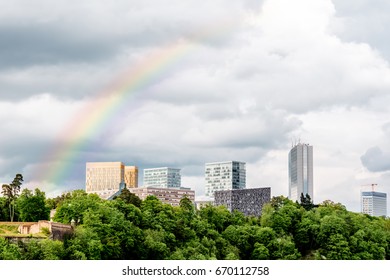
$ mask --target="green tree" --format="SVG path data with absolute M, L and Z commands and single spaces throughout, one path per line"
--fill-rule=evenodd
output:
M 309 194 L 303 195 L 305 194 L 301 193 L 300 200 L 300 205 L 307 211 L 308 211 L 314 208 L 314 205 Z
M 9 242 L 2 237 L 0 237 L 0 260 L 21 260 L 22 258 L 22 256 L 19 249 L 17 245 L 8 243 Z
M 164 204 L 155 196 L 149 196 L 141 203 L 142 218 L 142 222 L 141 227 L 144 229 L 157 229 L 155 230 L 163 229 L 168 232 L 173 232 L 173 230 L 176 226 L 176 215 L 172 206 L 168 204 Z
M 321 247 L 326 247 L 332 236 L 337 234 L 344 237 L 348 237 L 347 225 L 345 221 L 342 217 L 334 215 L 329 215 L 322 218 L 321 221 L 318 234 L 317 239 Z
M 64 243 L 62 241 L 47 239 L 41 241 L 42 251 L 44 261 L 45 260 L 63 260 L 65 257 Z
M 148 259 L 159 260 L 168 259 L 170 255 L 170 250 L 166 243 L 167 234 L 163 229 L 157 230 L 149 229 L 147 229 L 143 231 L 145 236 L 145 239 L 142 246 L 145 250 L 143 258 Z
M 54 198 L 47 198 L 46 203 L 50 210 L 55 209 L 65 200 L 69 200 L 73 197 L 78 196 L 76 195 L 81 195 L 85 194 L 85 191 L 83 190 L 75 190 L 71 192 L 65 192 L 61 194 L 61 195 Z
M 297 204 L 286 198 L 282 197 L 277 197 L 272 199 L 270 204 L 266 204 L 263 209 L 261 219 L 261 225 L 264 227 L 270 227 L 275 230 L 279 234 L 293 234 L 296 232 L 298 225 L 301 221 L 302 213 L 301 209 L 299 208 Z
M 295 246 L 295 244 L 291 238 L 290 236 L 284 236 L 282 237 L 276 238 L 276 239 L 272 241 L 272 245 L 273 249 L 271 250 L 270 251 L 271 258 L 274 259 L 296 260 L 301 257 L 301 255 Z
M 54 217 L 55 221 L 68 224 L 73 220 L 79 224 L 83 224 L 83 218 L 84 214 L 88 209 L 93 210 L 98 208 L 99 204 L 102 204 L 102 199 L 98 195 L 94 194 L 88 194 L 82 190 L 75 190 L 66 198 L 58 205 L 56 213 Z
M 9 218 L 8 207 L 7 203 L 7 199 L 4 197 L 0 197 L 0 221 L 7 221 Z
M 8 206 L 9 208 L 9 213 L 10 221 L 13 222 L 15 213 L 15 203 L 20 191 L 21 186 L 23 181 L 23 176 L 20 174 L 16 174 L 16 175 L 12 183 L 8 185 L 3 183 L 2 188 L 2 193 L 5 198 L 6 196 Z
M 106 202 L 109 204 L 113 207 L 117 209 L 122 213 L 124 214 L 126 220 L 132 222 L 135 226 L 139 227 L 142 223 L 143 215 L 140 209 L 134 205 L 125 203 L 122 199 L 117 199 L 112 201 Z
M 264 245 L 260 243 L 256 242 L 254 246 L 254 249 L 252 253 L 252 259 L 262 260 L 266 260 L 269 259 L 270 255 L 268 248 Z
M 195 214 L 195 210 L 194 203 L 186 196 L 180 200 L 180 205 L 179 210 L 180 208 L 180 214 L 186 218 L 190 221 L 194 218 Z
M 103 250 L 103 245 L 97 233 L 91 228 L 86 228 L 82 225 L 77 227 L 76 228 L 72 237 L 64 239 L 64 244 L 65 254 L 67 259 L 76 260 L 100 260 Z
M 253 242 L 255 230 L 253 226 L 246 225 L 242 226 L 238 226 L 230 225 L 226 229 L 222 234 L 223 237 L 230 242 L 230 244 L 238 248 L 240 253 L 239 252 L 240 259 L 250 259 L 253 250 L 254 242 Z
M 297 228 L 293 237 L 296 245 L 298 249 L 303 255 L 310 254 L 311 251 L 318 249 L 318 234 L 320 230 L 320 219 L 316 216 L 314 212 L 310 211 L 303 214 L 302 220 L 297 226 Z
M 126 203 L 135 205 L 136 207 L 140 207 L 142 202 L 142 201 L 138 196 L 133 193 L 129 191 L 129 189 L 125 187 L 122 191 L 120 195 L 114 198 L 115 199 L 120 199 Z
M 133 225 L 130 221 L 126 220 L 124 214 L 115 208 L 111 207 L 111 203 L 102 202 L 94 209 L 85 210 L 83 227 L 92 231 L 92 232 L 97 234 L 98 239 L 102 245 L 101 258 L 106 260 L 115 259 L 134 259 L 139 258 L 139 250 L 144 238 L 141 230 L 137 227 Z
M 328 241 L 325 245 L 321 250 L 322 254 L 328 259 L 335 260 L 350 260 L 352 257 L 347 239 L 342 235 L 338 233 L 337 234 L 331 235 L 328 240 Z
M 19 212 L 19 216 L 22 221 L 27 222 L 33 222 L 41 220 L 49 220 L 50 210 L 47 206 L 46 203 L 45 193 L 36 188 L 33 194 L 32 190 L 24 189 L 17 200 L 17 204 Z
M 224 206 L 216 206 L 206 205 L 206 206 L 202 208 L 199 212 L 200 217 L 207 222 L 210 226 L 212 228 L 216 230 L 220 233 L 224 231 L 232 222 L 232 215 L 228 209 Z
M 277 237 L 275 232 L 272 228 L 268 227 L 260 227 L 255 229 L 254 238 L 254 242 L 257 243 L 262 244 L 269 250 L 267 251 L 273 250 L 273 243 L 274 241 Z

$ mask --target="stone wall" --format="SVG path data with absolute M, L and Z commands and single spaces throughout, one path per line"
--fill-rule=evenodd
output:
M 70 225 L 62 224 L 60 223 L 50 222 L 51 226 L 51 231 L 50 229 L 51 234 L 51 238 L 54 240 L 63 240 L 65 235 L 69 235 L 73 233 L 73 227 Z
M 50 238 L 54 240 L 61 240 L 63 239 L 65 235 L 74 233 L 73 232 L 73 227 L 70 225 L 59 223 L 42 220 L 43 221 L 33 222 L 15 222 L 11 223 L 11 222 L 2 223 L 2 224 L 13 225 L 18 225 L 18 231 L 20 234 L 29 235 L 37 234 L 41 232 L 43 228 L 47 228 L 49 230 L 50 234 Z M 14 237 L 17 238 L 19 237 Z

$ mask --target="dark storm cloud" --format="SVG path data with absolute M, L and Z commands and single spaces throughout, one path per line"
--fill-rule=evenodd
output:
M 109 83 L 111 79 L 129 65 L 147 57 L 148 53 L 171 44 L 179 40 L 192 39 L 199 31 L 203 32 L 210 26 L 217 25 L 225 20 L 242 16 L 242 11 L 253 8 L 254 2 L 250 0 L 224 9 L 214 9 L 220 5 L 216 1 L 193 10 L 191 3 L 183 3 L 179 1 L 168 1 L 173 5 L 163 5 L 158 7 L 151 2 L 123 1 L 112 3 L 105 3 L 97 1 L 86 1 L 74 6 L 62 1 L 53 2 L 40 0 L 34 3 L 19 1 L 0 4 L 0 100 L 21 100 L 37 94 L 48 93 L 59 98 L 79 99 L 94 93 Z M 208 40 L 201 43 L 217 48 L 224 47 L 231 38 L 226 35 L 216 39 Z
M 0 29 L 0 66 L 0 70 L 7 68 L 16 68 L 29 66 L 37 64 L 59 64 L 69 62 L 85 62 L 102 59 L 106 59 L 112 55 L 118 47 L 114 44 L 109 39 L 96 37 L 81 33 L 80 30 L 70 30 L 46 24 L 33 24 L 24 26 L 1 26 Z
M 240 18 L 242 11 L 253 6 L 253 1 L 246 1 L 242 4 L 234 5 L 225 9 L 213 9 L 218 3 L 205 5 L 196 9 L 191 8 L 191 3 L 182 4 L 176 1 L 169 1 L 172 5 L 163 5 L 159 8 L 146 2 L 130 1 L 119 1 L 115 3 L 102 3 L 98 1 L 86 1 L 74 7 L 65 2 L 48 3 L 39 0 L 37 5 L 27 5 L 23 10 L 15 4 L 9 4 L 8 10 L 4 6 L 5 11 L 0 12 L 0 69 L 11 67 L 21 67 L 38 64 L 55 64 L 67 62 L 88 62 L 103 59 L 108 59 L 119 51 L 131 47 L 137 48 L 149 46 L 160 46 L 177 39 L 190 37 L 208 25 L 212 27 L 219 22 L 236 17 Z M 39 1 L 43 7 L 39 8 Z

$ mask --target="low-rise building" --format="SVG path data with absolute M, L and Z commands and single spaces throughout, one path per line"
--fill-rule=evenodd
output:
M 188 188 L 149 188 L 143 187 L 139 188 L 129 189 L 129 191 L 135 194 L 142 200 L 146 199 L 149 195 L 153 195 L 157 197 L 161 202 L 169 204 L 173 206 L 180 206 L 180 200 L 186 196 L 194 203 L 195 199 L 195 191 Z

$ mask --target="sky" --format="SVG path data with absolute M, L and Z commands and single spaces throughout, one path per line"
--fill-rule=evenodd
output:
M 390 193 L 390 42 L 386 26 L 390 25 L 390 2 L 385 0 L 256 0 L 228 1 L 133 0 L 101 1 L 0 0 L 0 184 L 10 183 L 17 172 L 24 175 L 24 187 L 32 189 L 38 187 L 52 197 L 69 190 L 85 188 L 85 163 L 89 161 L 119 161 L 139 167 L 141 175 L 144 168 L 167 166 L 181 168 L 182 185 L 194 189 L 198 198 L 204 197 L 204 164 L 208 162 L 237 160 L 247 163 L 247 187 L 271 187 L 272 195 L 288 195 L 288 153 L 293 143 L 301 142 L 313 145 L 314 163 L 314 202 L 319 203 L 327 199 L 344 204 L 351 211 L 360 212 L 360 192 L 376 184 L 375 190 Z

